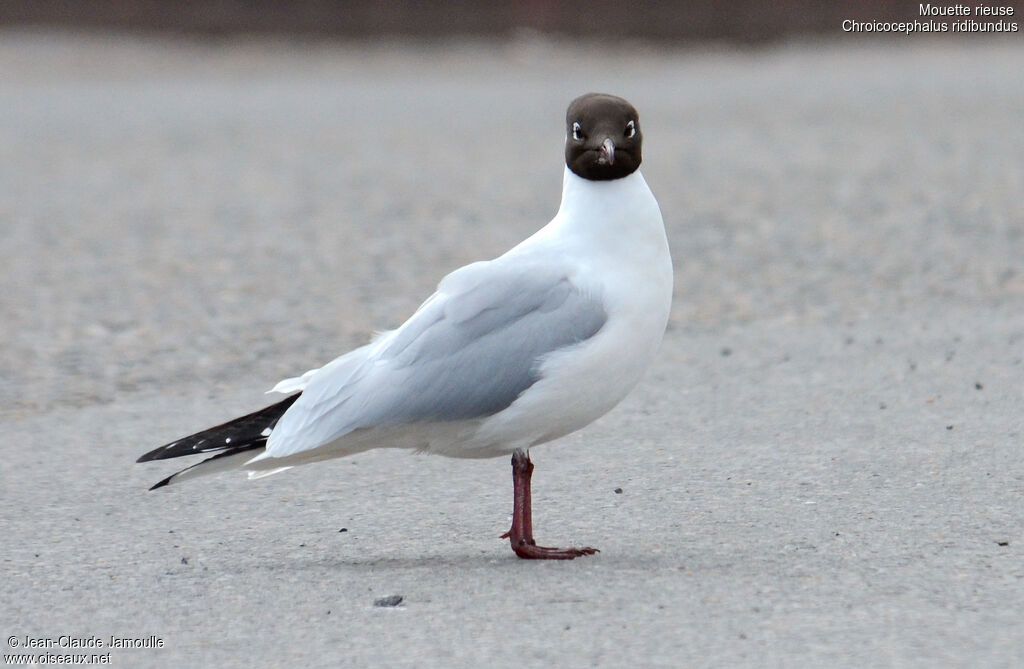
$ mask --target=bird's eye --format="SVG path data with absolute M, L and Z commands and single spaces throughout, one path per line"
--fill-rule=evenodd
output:
M 634 120 L 630 120 L 627 124 L 624 133 L 626 138 L 633 138 L 636 134 L 636 128 Z
M 574 122 L 572 126 L 572 136 L 574 140 L 579 141 L 584 139 L 585 137 L 580 126 L 579 122 Z

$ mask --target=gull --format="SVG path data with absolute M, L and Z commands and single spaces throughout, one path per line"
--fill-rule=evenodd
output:
M 633 389 L 660 347 L 672 301 L 673 269 L 660 208 L 640 171 L 642 136 L 637 109 L 619 96 L 591 93 L 572 100 L 566 115 L 565 165 L 560 209 L 549 223 L 499 257 L 470 264 L 443 277 L 436 290 L 405 323 L 321 367 L 279 382 L 271 391 L 289 396 L 266 408 L 166 444 L 139 457 L 140 462 L 204 453 L 213 455 L 156 483 L 151 490 L 217 471 L 242 468 L 254 479 L 299 465 L 348 456 L 374 448 L 394 447 L 458 458 L 511 457 L 513 480 L 513 517 L 507 537 L 516 556 L 529 559 L 570 559 L 598 552 L 592 548 L 558 548 L 538 546 L 533 537 L 531 497 L 532 464 L 529 449 L 577 431 L 611 410 Z

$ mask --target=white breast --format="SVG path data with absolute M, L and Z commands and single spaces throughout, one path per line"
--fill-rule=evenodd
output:
M 476 436 L 477 447 L 497 448 L 497 454 L 542 443 L 580 429 L 613 408 L 633 388 L 656 353 L 666 326 L 671 304 L 673 280 L 672 265 L 661 213 L 654 197 L 639 171 L 620 180 L 597 182 L 582 179 L 566 169 L 561 208 L 551 223 L 508 253 L 537 255 L 551 253 L 574 263 L 578 269 L 574 281 L 580 289 L 600 296 L 609 319 L 595 336 L 574 347 L 550 354 L 541 367 L 541 379 L 508 408 L 483 422 Z

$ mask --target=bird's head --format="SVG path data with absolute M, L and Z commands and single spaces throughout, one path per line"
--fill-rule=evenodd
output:
M 577 98 L 569 105 L 566 117 L 566 163 L 570 170 L 582 178 L 599 181 L 617 179 L 627 176 L 637 170 L 641 163 L 642 134 L 636 109 L 624 99 L 608 94 L 590 93 Z

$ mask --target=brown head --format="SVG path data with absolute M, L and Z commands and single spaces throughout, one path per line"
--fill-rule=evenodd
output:
M 627 176 L 637 170 L 641 163 L 642 134 L 636 109 L 624 99 L 608 94 L 589 93 L 575 99 L 568 107 L 566 118 L 567 137 L 566 142 L 566 163 L 570 170 L 582 178 L 593 180 L 612 180 Z

